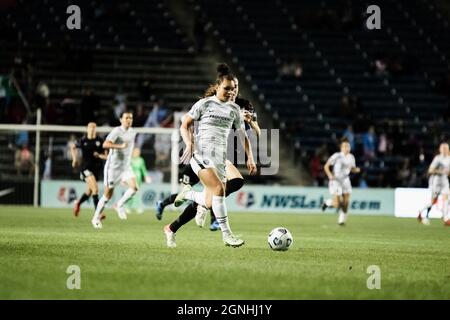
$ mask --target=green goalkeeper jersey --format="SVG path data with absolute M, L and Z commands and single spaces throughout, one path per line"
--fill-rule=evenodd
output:
M 131 165 L 133 172 L 136 177 L 136 180 L 139 185 L 142 183 L 147 175 L 147 170 L 146 168 L 144 159 L 141 157 L 132 157 L 131 161 Z

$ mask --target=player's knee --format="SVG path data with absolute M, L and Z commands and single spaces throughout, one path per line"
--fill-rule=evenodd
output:
M 228 196 L 230 194 L 239 190 L 243 187 L 244 183 L 244 179 L 242 178 L 235 178 L 226 182 L 226 194 L 224 195 Z
M 225 194 L 225 189 L 223 184 L 221 183 L 219 183 L 214 186 L 213 187 L 211 191 L 212 191 L 213 195 L 218 196 L 224 196 Z

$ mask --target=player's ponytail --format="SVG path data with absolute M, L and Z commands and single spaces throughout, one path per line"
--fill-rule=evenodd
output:
M 215 84 L 209 86 L 207 90 L 205 91 L 204 96 L 205 97 L 210 97 L 215 95 L 216 93 L 217 87 L 225 80 L 229 80 L 231 81 L 236 79 L 236 77 L 232 74 L 231 70 L 227 64 L 223 63 L 219 63 L 216 68 L 217 76 Z

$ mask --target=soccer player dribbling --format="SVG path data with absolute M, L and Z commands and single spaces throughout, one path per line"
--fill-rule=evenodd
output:
M 180 129 L 181 135 L 186 146 L 181 162 L 189 161 L 194 172 L 200 179 L 204 187 L 202 192 L 193 192 L 190 186 L 186 185 L 176 198 L 174 203 L 176 207 L 180 205 L 187 200 L 191 200 L 207 208 L 212 208 L 222 231 L 223 241 L 227 246 L 238 247 L 244 244 L 244 240 L 233 234 L 229 225 L 225 197 L 227 142 L 229 131 L 233 125 L 242 131 L 243 121 L 239 107 L 232 100 L 236 87 L 235 77 L 226 65 L 219 65 L 216 83 L 216 95 L 198 100 L 184 118 Z M 243 130 L 245 145 L 245 151 L 248 157 L 247 167 L 251 175 L 256 174 L 256 167 L 248 138 Z M 169 247 L 175 247 L 175 234 L 168 224 L 164 229 Z M 198 132 L 194 139 L 190 129 L 195 120 L 199 123 Z
M 124 205 L 138 190 L 136 179 L 131 167 L 131 160 L 136 134 L 135 130 L 131 128 L 133 120 L 133 116 L 131 112 L 124 111 L 121 115 L 120 119 L 121 125 L 113 129 L 105 139 L 102 148 L 110 150 L 108 156 L 104 169 L 104 193 L 97 206 L 92 220 L 92 224 L 94 228 L 98 229 L 102 228 L 102 223 L 100 218 L 105 206 L 113 195 L 115 186 L 123 180 L 128 187 L 123 195 L 115 205 L 116 210 L 120 219 L 127 219 Z

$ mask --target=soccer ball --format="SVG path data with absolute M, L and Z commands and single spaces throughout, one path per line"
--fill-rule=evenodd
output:
M 278 228 L 275 228 L 269 233 L 268 238 L 268 243 L 271 249 L 277 251 L 285 251 L 289 249 L 293 242 L 293 238 L 291 232 L 290 234 L 289 230 L 283 227 L 276 227 Z

